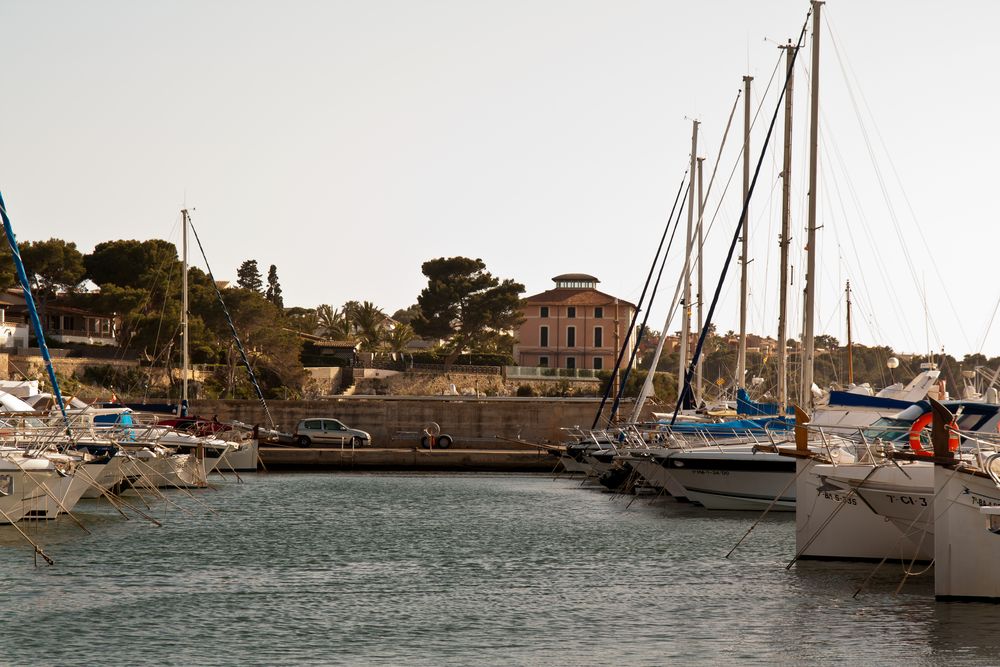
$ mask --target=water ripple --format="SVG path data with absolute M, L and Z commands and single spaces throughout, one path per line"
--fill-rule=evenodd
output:
M 20 525 L 58 561 L 56 567 L 34 567 L 31 551 L 10 527 L 0 528 L 0 562 L 5 576 L 0 598 L 5 616 L 2 664 L 207 665 L 335 664 L 352 665 L 524 665 L 803 664 L 997 664 L 1000 654 L 988 630 L 1000 619 L 998 606 L 935 603 L 930 578 L 912 580 L 895 596 L 900 569 L 884 566 L 857 600 L 851 596 L 871 572 L 872 565 L 804 562 L 784 570 L 794 544 L 794 520 L 786 515 L 765 520 L 731 560 L 723 557 L 756 517 L 740 513 L 710 513 L 689 506 L 640 500 L 631 505 L 568 481 L 541 476 L 265 474 L 194 495 L 170 494 L 171 503 L 150 500 L 150 512 L 165 523 L 161 529 L 137 518 L 126 522 L 103 501 L 85 501 L 75 511 L 91 535 L 68 520 Z

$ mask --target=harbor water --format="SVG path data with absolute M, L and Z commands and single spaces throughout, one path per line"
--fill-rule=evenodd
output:
M 83 501 L 74 512 L 90 533 L 64 517 L 55 522 L 19 524 L 57 563 L 35 566 L 31 550 L 11 526 L 0 526 L 3 628 L 0 664 L 22 665 L 247 665 L 252 664 L 429 665 L 905 664 L 916 665 L 998 664 L 1000 605 L 934 602 L 931 573 L 914 573 L 896 593 L 905 573 L 899 565 L 803 562 L 784 569 L 794 550 L 794 516 L 768 516 L 729 560 L 724 556 L 757 518 L 753 513 L 713 513 L 663 500 L 619 498 L 545 475 L 261 474 L 216 483 L 217 488 L 149 503 L 162 528 L 139 519 L 126 521 L 103 501 Z

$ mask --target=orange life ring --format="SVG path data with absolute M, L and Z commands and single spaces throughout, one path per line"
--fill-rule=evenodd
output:
M 922 444 L 920 435 L 923 429 L 929 425 L 933 420 L 933 416 L 931 412 L 927 412 L 914 421 L 909 432 L 909 444 L 911 449 L 915 454 L 925 456 L 933 456 L 933 451 L 924 449 Z M 959 449 L 960 441 L 959 429 L 957 424 L 954 420 L 946 426 L 949 433 L 948 437 L 949 451 L 954 452 Z

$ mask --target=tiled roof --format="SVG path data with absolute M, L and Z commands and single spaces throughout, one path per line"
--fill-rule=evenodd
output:
M 313 343 L 314 347 L 340 349 L 353 349 L 357 346 L 357 342 L 353 341 L 320 340 Z
M 531 304 L 554 305 L 597 306 L 613 306 L 616 297 L 604 293 L 594 289 L 581 289 L 555 288 L 542 293 L 526 297 L 523 302 Z M 635 305 L 622 299 L 618 299 L 620 305 L 635 308 Z

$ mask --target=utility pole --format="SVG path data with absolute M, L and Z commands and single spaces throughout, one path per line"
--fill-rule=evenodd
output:
M 742 233 L 740 304 L 740 325 L 736 377 L 736 384 L 738 388 L 746 388 L 746 358 L 748 270 L 749 207 L 747 201 L 750 184 L 750 144 L 751 112 L 750 95 L 752 76 L 743 76 L 744 88 L 744 134 L 743 157 L 743 201 L 746 208 Z
M 813 16 L 812 69 L 810 121 L 809 188 L 807 232 L 807 264 L 804 297 L 804 315 L 802 361 L 801 407 L 807 409 L 813 405 L 812 388 L 814 377 L 814 335 L 816 272 L 816 233 L 818 146 L 819 98 L 819 64 L 821 23 L 820 17 L 823 0 L 811 0 Z
M 682 278 L 684 286 L 683 295 L 683 303 L 682 324 L 680 340 L 678 384 L 678 394 L 683 392 L 683 384 L 687 369 L 689 338 L 691 319 L 691 258 L 693 242 L 693 225 L 696 193 L 694 187 L 689 187 L 688 211 L 686 237 L 686 252 Z M 696 166 L 697 144 L 699 121 L 693 119 L 692 142 L 690 160 L 690 173 L 693 179 L 696 172 Z
M 781 230 L 779 238 L 780 258 L 780 279 L 778 333 L 778 401 L 779 409 L 784 415 L 788 404 L 787 306 L 789 279 L 788 272 L 790 237 L 790 210 L 791 180 L 793 101 L 793 89 L 794 77 L 793 64 L 797 47 L 789 40 L 786 46 L 779 47 L 785 49 L 787 78 L 785 97 L 784 138 L 784 148 L 782 174 L 782 207 Z

